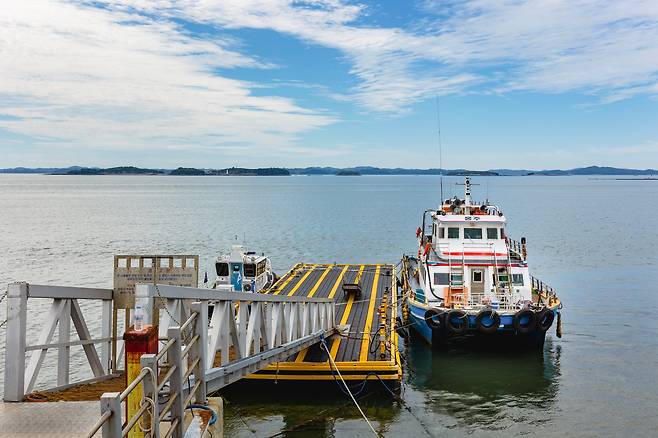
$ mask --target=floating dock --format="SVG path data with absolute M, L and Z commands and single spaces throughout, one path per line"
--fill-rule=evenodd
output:
M 399 381 L 403 375 L 398 349 L 398 336 L 396 331 L 397 301 L 397 287 L 395 266 L 388 264 L 300 264 L 296 265 L 275 283 L 266 293 L 287 296 L 329 298 L 336 301 L 336 323 L 343 327 L 342 332 L 326 339 L 326 346 L 317 344 L 290 357 L 285 361 L 272 364 L 246 378 L 252 380 L 323 381 L 336 379 L 336 372 L 329 360 L 327 349 L 344 380 L 377 380 Z M 359 284 L 361 294 L 348 293 L 343 290 L 343 284 Z

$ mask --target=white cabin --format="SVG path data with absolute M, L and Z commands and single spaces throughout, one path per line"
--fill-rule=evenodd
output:
M 419 242 L 419 279 L 428 302 L 439 306 L 463 308 L 489 306 L 495 309 L 510 309 L 532 300 L 532 285 L 526 261 L 525 238 L 520 244 L 508 238 L 505 230 L 506 218 L 498 207 L 487 203 L 474 203 L 470 196 L 470 179 L 466 178 L 466 191 L 464 199 L 453 198 L 445 200 L 439 209 L 426 211 L 423 217 L 423 226 L 416 231 Z

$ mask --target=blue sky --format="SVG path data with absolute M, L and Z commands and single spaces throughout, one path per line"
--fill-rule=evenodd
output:
M 609 1 L 597 0 L 445 0 L 354 2 L 339 0 L 282 1 L 120 0 L 92 1 L 30 0 L 0 3 L 0 166 L 135 165 L 150 167 L 303 166 L 307 165 L 413 167 L 438 167 L 436 101 L 440 104 L 444 167 L 489 168 L 567 168 L 594 164 L 645 168 L 658 166 L 658 3 L 654 0 Z

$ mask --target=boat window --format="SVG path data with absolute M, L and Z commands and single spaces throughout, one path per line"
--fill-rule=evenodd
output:
M 523 274 L 512 274 L 512 281 L 513 285 L 519 286 L 523 286 L 524 284 L 523 278 Z
M 221 277 L 225 277 L 229 275 L 229 268 L 227 263 L 216 263 L 216 269 L 217 275 Z
M 459 228 L 455 227 L 449 227 L 448 230 L 448 238 L 459 238 Z
M 463 275 L 461 274 L 451 274 L 450 279 L 451 285 L 454 286 L 459 286 L 463 285 Z
M 467 239 L 482 239 L 482 229 L 480 228 L 464 228 L 464 238 Z
M 449 273 L 434 273 L 434 284 L 437 285 L 448 285 L 449 279 Z
M 502 274 L 498 276 L 500 282 L 503 283 L 507 283 L 509 280 L 509 278 L 507 274 Z
M 501 228 L 500 231 L 500 237 L 501 239 L 505 239 L 505 232 L 503 228 Z
M 264 260 L 262 261 L 260 261 L 257 265 L 257 270 L 256 275 L 259 276 L 263 274 L 266 270 L 266 261 Z
M 482 283 L 483 274 L 482 271 L 473 271 L 472 274 L 472 282 L 477 283 Z
M 256 268 L 255 264 L 249 263 L 251 264 L 244 264 L 244 276 L 247 277 L 255 277 L 256 272 Z
M 443 227 L 439 227 L 438 230 L 438 238 L 444 238 L 445 236 L 445 228 Z
M 496 228 L 487 228 L 487 238 L 490 239 L 498 239 L 498 229 Z

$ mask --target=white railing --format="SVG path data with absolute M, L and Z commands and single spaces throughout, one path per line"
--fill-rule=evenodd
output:
M 514 292 L 509 293 L 496 293 L 495 295 L 483 293 L 470 293 L 468 299 L 468 307 L 474 309 L 497 307 L 502 310 L 516 310 L 521 308 L 524 304 L 522 294 Z
M 92 437 L 101 429 L 103 437 L 124 437 L 136 428 L 148 432 L 149 437 L 160 437 L 160 422 L 169 422 L 169 427 L 164 436 L 182 437 L 184 433 L 184 409 L 191 404 L 206 404 L 205 368 L 203 341 L 203 335 L 207 329 L 207 316 L 200 302 L 191 303 L 192 315 L 179 327 L 169 327 L 167 341 L 157 354 L 143 354 L 140 359 L 142 370 L 122 393 L 104 393 L 101 399 L 101 416 L 86 436 Z M 142 398 L 138 411 L 126 420 L 125 425 L 121 423 L 121 403 L 125 402 L 140 384 L 142 387 Z M 183 386 L 188 379 L 194 379 L 193 385 L 189 390 Z M 161 398 L 167 401 L 161 402 Z
M 326 298 L 291 297 L 275 295 L 144 284 L 135 286 L 137 301 L 147 312 L 145 323 L 150 324 L 155 315 L 152 310 L 156 304 L 163 305 L 160 321 L 160 333 L 167 332 L 161 339 L 164 343 L 157 355 L 147 354 L 141 356 L 142 371 L 123 393 L 106 393 L 101 399 L 101 416 L 87 436 L 91 437 L 101 429 L 104 438 L 116 438 L 124 436 L 135 426 L 149 431 L 150 437 L 160 437 L 160 422 L 170 422 L 169 429 L 163 436 L 183 437 L 183 411 L 191 404 L 206 404 L 206 395 L 274 362 L 280 361 L 318 342 L 335 331 L 335 312 L 333 300 Z M 121 422 L 121 403 L 138 384 L 142 385 L 143 397 L 140 409 L 123 426 Z M 214 307 L 210 323 L 207 316 L 209 305 Z M 189 382 L 190 390 L 182 382 Z M 166 368 L 161 361 L 166 357 Z M 168 386 L 168 394 L 162 394 Z
M 57 388 L 70 385 L 70 351 L 72 346 L 82 346 L 94 378 L 89 381 L 104 377 L 109 374 L 110 353 L 112 338 L 112 323 L 111 316 L 113 291 L 109 289 L 101 289 L 36 285 L 25 283 L 13 283 L 8 286 L 4 386 L 4 401 L 20 401 L 34 389 L 48 349 L 57 349 Z M 28 345 L 28 303 L 34 299 L 49 299 L 53 301 L 43 323 L 35 344 Z M 79 300 L 93 300 L 101 302 L 101 337 L 93 339 L 80 307 Z M 70 326 L 71 320 L 80 340 L 70 341 Z M 58 342 L 52 342 L 56 331 L 58 331 Z M 100 345 L 100 358 L 96 348 L 96 344 Z M 30 356 L 26 367 L 26 361 L 28 352 Z

